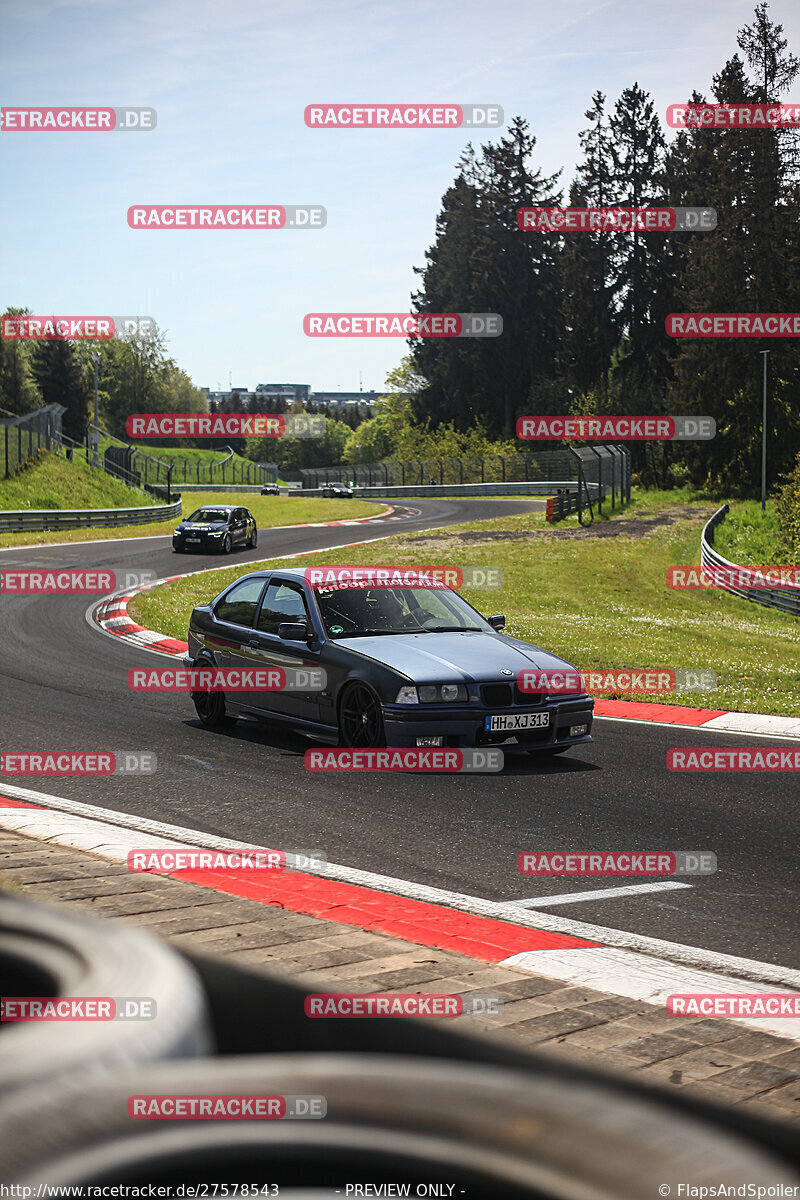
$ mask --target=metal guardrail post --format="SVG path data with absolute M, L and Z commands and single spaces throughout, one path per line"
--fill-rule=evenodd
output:
M 587 447 L 596 457 L 598 462 L 598 511 L 601 516 L 602 514 L 603 486 L 602 457 L 597 449 L 592 444 Z
M 631 480 L 632 470 L 631 472 L 632 457 L 630 451 L 627 447 L 621 446 L 620 449 L 624 457 L 625 465 L 625 490 L 626 502 L 630 504 L 631 498 Z

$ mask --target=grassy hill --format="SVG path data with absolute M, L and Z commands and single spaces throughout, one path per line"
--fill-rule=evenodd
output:
M 230 459 L 228 450 L 168 447 L 157 447 L 147 444 L 131 443 L 136 451 L 137 468 L 147 482 L 162 483 L 166 481 L 166 471 L 160 464 L 175 464 L 171 482 L 177 486 L 182 483 L 261 483 L 262 475 L 259 466 L 243 456 L 236 454 Z M 102 437 L 100 444 L 101 455 L 109 446 L 120 444 L 110 438 Z M 152 471 L 144 471 L 142 459 L 153 459 Z
M 34 460 L 10 479 L 0 480 L 0 510 L 100 508 L 140 506 L 154 504 L 154 498 L 143 490 L 130 488 L 101 469 L 94 469 L 78 456 L 70 463 L 60 456 L 45 452 L 38 461 Z

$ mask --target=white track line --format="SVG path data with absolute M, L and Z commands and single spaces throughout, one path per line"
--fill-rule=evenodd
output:
M 726 975 L 688 968 L 627 950 L 599 947 L 585 949 L 545 950 L 519 953 L 503 960 L 502 964 L 573 984 L 653 1004 L 665 1004 L 668 996 L 676 994 L 704 995 L 715 994 L 738 994 L 743 995 L 774 994 L 774 990 L 769 984 L 735 981 Z M 800 1019 L 767 1017 L 738 1017 L 732 1022 L 800 1042 Z M 676 1032 L 680 1030 L 683 1018 L 675 1017 Z M 632 1031 L 631 1038 L 638 1036 Z
M 643 884 L 628 885 L 594 890 L 550 895 L 510 902 L 516 908 L 538 908 L 587 901 L 593 901 L 679 889 L 690 888 L 694 885 L 675 881 L 660 881 Z
M 304 873 L 435 904 L 533 929 L 557 932 L 691 966 L 725 973 L 736 978 L 800 989 L 800 970 L 716 952 L 566 918 L 542 911 L 529 913 L 510 902 L 495 902 L 471 895 L 449 891 L 329 862 L 324 871 L 305 870 Z M 217 837 L 198 831 L 86 804 L 8 784 L 0 777 L 0 794 L 42 805 L 61 812 L 85 817 L 93 823 L 106 822 L 128 831 L 159 835 L 184 844 L 204 847 L 237 848 L 260 848 L 265 845 L 280 848 L 280 839 L 268 838 L 259 845 Z M 0 826 L 26 832 L 24 814 L 35 816 L 25 809 L 0 808 Z M 58 823 L 51 820 L 48 840 L 59 842 Z M 131 837 L 125 842 L 133 849 L 139 844 Z M 31 836 L 39 836 L 29 821 Z

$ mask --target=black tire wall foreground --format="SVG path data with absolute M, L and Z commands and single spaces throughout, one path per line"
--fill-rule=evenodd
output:
M 528 1071 L 411 1056 L 284 1054 L 162 1063 L 94 1083 L 89 1091 L 76 1080 L 31 1088 L 0 1106 L 0 1145 L 4 1146 L 3 1178 L 24 1185 L 184 1184 L 243 1183 L 329 1189 L 355 1183 L 412 1183 L 448 1183 L 469 1200 L 534 1197 L 573 1200 L 651 1200 L 662 1183 L 718 1184 L 795 1185 L 800 1176 L 762 1149 L 651 1098 L 646 1092 L 565 1078 L 557 1065 Z M 324 1097 L 327 1114 L 320 1119 L 250 1120 L 135 1119 L 128 1115 L 128 1098 L 166 1094 L 218 1096 L 247 1095 Z
M 155 1001 L 155 1016 L 148 1020 L 3 1022 L 0 1026 L 0 1100 L 37 1080 L 53 1080 L 62 1075 L 100 1075 L 167 1058 L 174 1059 L 210 1053 L 213 1045 L 205 993 L 195 972 L 188 962 L 152 935 L 126 926 L 75 915 L 67 910 L 1 894 L 0 899 L 0 997 L 69 997 L 150 998 Z

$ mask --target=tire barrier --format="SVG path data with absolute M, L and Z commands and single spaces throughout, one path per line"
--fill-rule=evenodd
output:
M 152 998 L 155 1016 L 144 1020 L 3 1021 L 0 1025 L 0 1099 L 17 1094 L 18 1089 L 38 1081 L 50 1082 L 64 1076 L 102 1075 L 165 1058 L 191 1057 L 212 1052 L 213 1042 L 205 994 L 198 977 L 188 962 L 152 935 L 120 924 L 108 923 L 2 893 L 0 897 L 0 993 L 4 1000 L 16 997 L 68 997 Z
M 164 1184 L 251 1183 L 317 1189 L 366 1180 L 375 1185 L 401 1179 L 412 1184 L 443 1180 L 471 1198 L 524 1197 L 607 1200 L 637 1200 L 658 1194 L 659 1184 L 678 1178 L 698 1183 L 797 1185 L 800 1176 L 768 1152 L 663 1104 L 642 1089 L 622 1089 L 599 1079 L 579 1082 L 562 1076 L 557 1063 L 526 1071 L 424 1058 L 371 1055 L 277 1055 L 158 1064 L 82 1087 L 75 1079 L 26 1092 L 12 1105 L 0 1104 L 3 1179 L 31 1187 Z M 176 1118 L 135 1119 L 127 1114 L 130 1097 L 165 1096 L 296 1096 L 325 1098 L 323 1119 L 223 1120 Z

